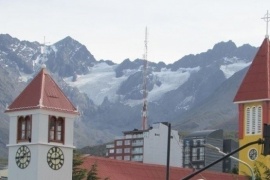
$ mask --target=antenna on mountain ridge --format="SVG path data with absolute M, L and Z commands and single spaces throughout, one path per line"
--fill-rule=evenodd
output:
M 148 46 L 147 48 L 148 39 L 147 28 L 146 26 L 145 33 L 145 42 L 144 40 L 145 46 L 145 50 L 143 60 L 144 60 L 143 75 L 143 102 L 142 119 L 142 130 L 146 130 L 148 128 L 147 125 L 147 94 L 148 96 L 147 87 L 147 71 L 148 65 L 147 54 Z

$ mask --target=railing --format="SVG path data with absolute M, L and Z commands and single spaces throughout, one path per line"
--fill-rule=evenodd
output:
M 132 150 L 132 154 L 142 154 L 144 152 L 141 150 Z
M 114 144 L 109 144 L 105 146 L 107 147 L 105 148 L 114 148 Z
M 133 141 L 132 144 L 132 146 L 142 146 L 143 145 L 143 141 Z
M 137 158 L 133 158 L 130 160 L 135 161 L 143 161 L 143 158 L 139 158 L 135 157 Z

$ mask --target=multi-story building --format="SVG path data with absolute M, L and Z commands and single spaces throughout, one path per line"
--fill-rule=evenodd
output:
M 238 148 L 238 143 L 231 139 L 223 139 L 223 130 L 219 130 L 210 130 L 200 131 L 194 132 L 190 134 L 183 139 L 183 167 L 187 168 L 200 169 L 222 157 L 223 155 L 218 152 L 219 151 L 209 148 L 204 144 L 209 144 L 215 147 L 220 149 L 224 153 L 228 153 Z M 233 168 L 238 168 L 238 162 L 227 157 L 226 159 L 208 169 L 221 172 L 232 172 Z M 238 158 L 237 152 L 234 157 Z
M 223 172 L 224 172 L 228 173 L 233 171 L 233 168 L 234 170 L 238 169 L 238 161 L 234 160 L 230 158 L 225 158 L 227 159 L 223 160 Z M 223 152 L 225 153 L 229 153 L 233 151 L 234 150 L 239 148 L 238 142 L 235 141 L 231 139 L 224 139 L 223 142 Z M 232 156 L 236 158 L 240 157 L 239 156 L 239 153 L 236 153 Z M 234 169 L 235 167 L 236 169 Z
M 222 155 L 218 153 L 218 152 L 204 146 L 207 143 L 212 145 L 221 149 L 223 148 L 223 130 L 206 130 L 204 131 L 197 131 L 190 134 L 186 136 L 183 140 L 183 167 L 187 168 L 200 169 L 220 158 L 222 157 Z M 222 172 L 222 161 L 214 166 L 213 166 L 208 169 Z
M 127 131 L 123 132 L 124 137 L 119 137 L 115 139 L 113 144 L 106 145 L 107 151 L 107 157 L 114 159 L 142 162 L 143 163 L 155 164 L 166 165 L 167 159 L 168 127 L 166 123 L 155 123 L 149 129 L 145 130 L 141 130 L 135 129 L 131 131 Z M 175 130 L 171 130 L 170 149 L 170 166 L 182 167 L 182 143 L 179 138 L 178 132 Z

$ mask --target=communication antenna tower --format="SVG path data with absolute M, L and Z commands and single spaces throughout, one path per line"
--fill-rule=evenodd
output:
M 148 38 L 147 28 L 146 26 L 145 33 L 145 42 L 144 40 L 145 46 L 145 50 L 143 59 L 144 63 L 143 72 L 143 102 L 142 119 L 142 130 L 146 130 L 148 128 L 147 121 L 147 94 L 148 96 L 147 87 L 147 73 L 148 63 L 147 56 L 147 52 L 148 46 L 147 48 Z

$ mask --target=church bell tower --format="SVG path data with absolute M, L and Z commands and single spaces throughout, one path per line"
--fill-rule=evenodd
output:
M 263 138 L 263 125 L 265 124 L 270 125 L 270 44 L 268 35 L 266 35 L 246 74 L 242 82 L 234 99 L 234 103 L 238 104 L 239 114 L 239 146 L 242 146 L 252 141 L 256 141 L 260 138 Z M 239 157 L 241 161 L 247 162 L 254 170 L 255 161 L 260 161 L 270 168 L 270 156 L 262 156 L 262 145 L 255 144 L 244 149 L 239 152 Z M 251 175 L 249 169 L 244 165 L 240 163 L 239 166 L 239 173 L 243 175 L 247 174 Z
M 9 138 L 9 144 L 7 145 L 9 149 L 8 168 L 9 172 L 8 179 L 13 180 L 23 179 L 24 180 L 61 180 L 59 179 L 71 180 L 72 178 L 73 142 L 73 127 L 74 119 L 78 116 L 78 112 L 62 91 L 51 77 L 43 66 L 40 71 L 22 92 L 6 110 L 5 113 L 9 115 L 10 119 Z

